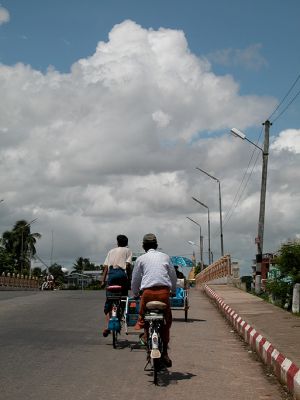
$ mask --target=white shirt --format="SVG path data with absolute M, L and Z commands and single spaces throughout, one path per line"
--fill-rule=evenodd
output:
M 176 292 L 176 286 L 177 278 L 174 266 L 172 264 L 169 256 L 166 254 L 153 249 L 149 249 L 145 254 L 137 258 L 133 271 L 132 277 L 132 281 L 131 285 L 134 296 L 136 296 L 139 294 L 139 290 L 156 286 L 166 286 L 172 290 L 172 294 Z
M 108 252 L 108 253 L 104 262 L 104 265 L 109 266 L 113 266 L 114 268 L 118 268 L 118 267 L 123 269 L 126 270 L 126 263 L 132 264 L 132 251 L 127 247 L 117 247 L 112 249 Z

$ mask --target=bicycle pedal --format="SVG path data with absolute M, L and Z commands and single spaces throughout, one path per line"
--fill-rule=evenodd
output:
M 152 349 L 150 355 L 151 358 L 160 358 L 161 356 L 161 351 L 160 353 L 159 349 Z

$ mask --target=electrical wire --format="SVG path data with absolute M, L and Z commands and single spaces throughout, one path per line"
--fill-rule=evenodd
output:
M 238 198 L 235 204 L 233 202 L 233 208 L 231 208 L 231 212 L 230 214 L 228 213 L 227 219 L 225 219 L 224 225 L 226 225 L 228 223 L 232 216 L 234 212 L 241 200 L 246 189 L 248 185 L 253 172 L 256 165 L 259 157 L 259 153 L 257 153 L 257 156 L 253 164 L 250 172 L 248 175 L 247 179 L 243 188 L 242 188 Z M 254 149 L 254 151 L 252 155 L 253 156 L 256 151 L 256 149 Z M 248 170 L 247 170 L 244 176 L 248 173 Z
M 227 224 L 231 218 L 241 199 L 248 185 L 253 172 L 258 160 L 259 155 L 258 153 L 255 161 L 244 185 L 244 182 L 254 156 L 256 149 L 254 149 L 249 160 L 248 165 L 246 169 L 238 189 L 231 205 L 227 211 L 224 218 L 223 226 Z M 296 85 L 300 78 L 300 73 L 293 83 L 290 88 L 277 106 L 272 113 L 268 118 L 268 120 L 271 120 L 272 116 L 276 113 L 288 97 Z M 276 118 L 272 120 L 272 124 L 279 119 L 287 110 L 300 94 L 300 89 L 279 114 L 278 114 Z M 220 234 L 220 228 L 214 232 L 212 236 L 214 237 Z M 262 134 L 263 128 L 256 143 L 258 143 Z
M 269 116 L 268 120 L 270 120 L 272 117 L 278 110 L 284 102 L 291 92 L 297 83 L 300 78 L 300 74 L 299 74 L 294 82 L 291 86 L 287 93 L 286 94 L 275 109 L 274 110 L 270 116 Z M 300 92 L 300 90 L 288 105 L 280 114 L 273 122 L 279 118 L 286 110 L 292 103 L 299 94 Z
M 281 117 L 285 111 L 289 108 L 292 103 L 293 103 L 300 93 L 300 89 L 292 99 L 282 111 L 272 122 L 273 123 L 279 119 L 279 117 Z
M 256 148 L 253 149 L 253 150 L 246 169 L 243 175 L 242 181 L 241 182 L 230 207 L 226 213 L 224 218 L 223 225 L 224 226 L 228 223 L 231 218 L 241 199 L 248 185 L 253 172 L 258 160 L 259 154 L 260 153 L 258 153 L 253 165 L 249 174 L 248 173 L 252 161 L 255 153 L 256 152 Z M 220 229 L 219 229 L 214 232 L 212 236 L 214 237 L 219 235 L 220 233 Z M 256 143 L 257 144 L 260 140 L 263 130 L 263 128 L 262 128 L 259 136 Z M 243 187 L 243 184 L 245 180 L 247 173 L 248 177 Z

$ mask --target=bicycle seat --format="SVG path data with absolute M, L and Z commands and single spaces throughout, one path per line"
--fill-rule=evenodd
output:
M 122 290 L 122 286 L 116 285 L 110 285 L 112 286 L 108 286 L 107 289 L 108 290 L 113 292 L 113 291 L 117 292 L 121 290 Z
M 162 310 L 166 309 L 167 305 L 164 303 L 160 301 L 151 301 L 146 303 L 146 308 L 149 310 Z

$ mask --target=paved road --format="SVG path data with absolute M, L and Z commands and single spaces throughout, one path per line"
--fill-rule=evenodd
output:
M 153 386 L 151 375 L 143 370 L 145 363 L 145 352 L 141 349 L 130 351 L 128 344 L 137 342 L 137 334 L 122 335 L 121 348 L 114 350 L 111 345 L 111 339 L 101 337 L 103 327 L 102 306 L 104 293 L 92 291 L 16 292 L 0 292 L 0 398 L 6 400 L 78 400 L 113 399 L 131 400 L 152 399 L 157 395 L 175 399 L 186 397 L 190 400 L 234 399 L 239 400 L 269 399 L 276 400 L 288 398 L 275 379 L 266 375 L 261 363 L 257 361 L 202 292 L 192 289 L 190 294 L 191 306 L 189 314 L 190 321 L 185 324 L 183 311 L 174 311 L 170 355 L 173 360 L 173 367 L 160 376 L 160 387 Z

